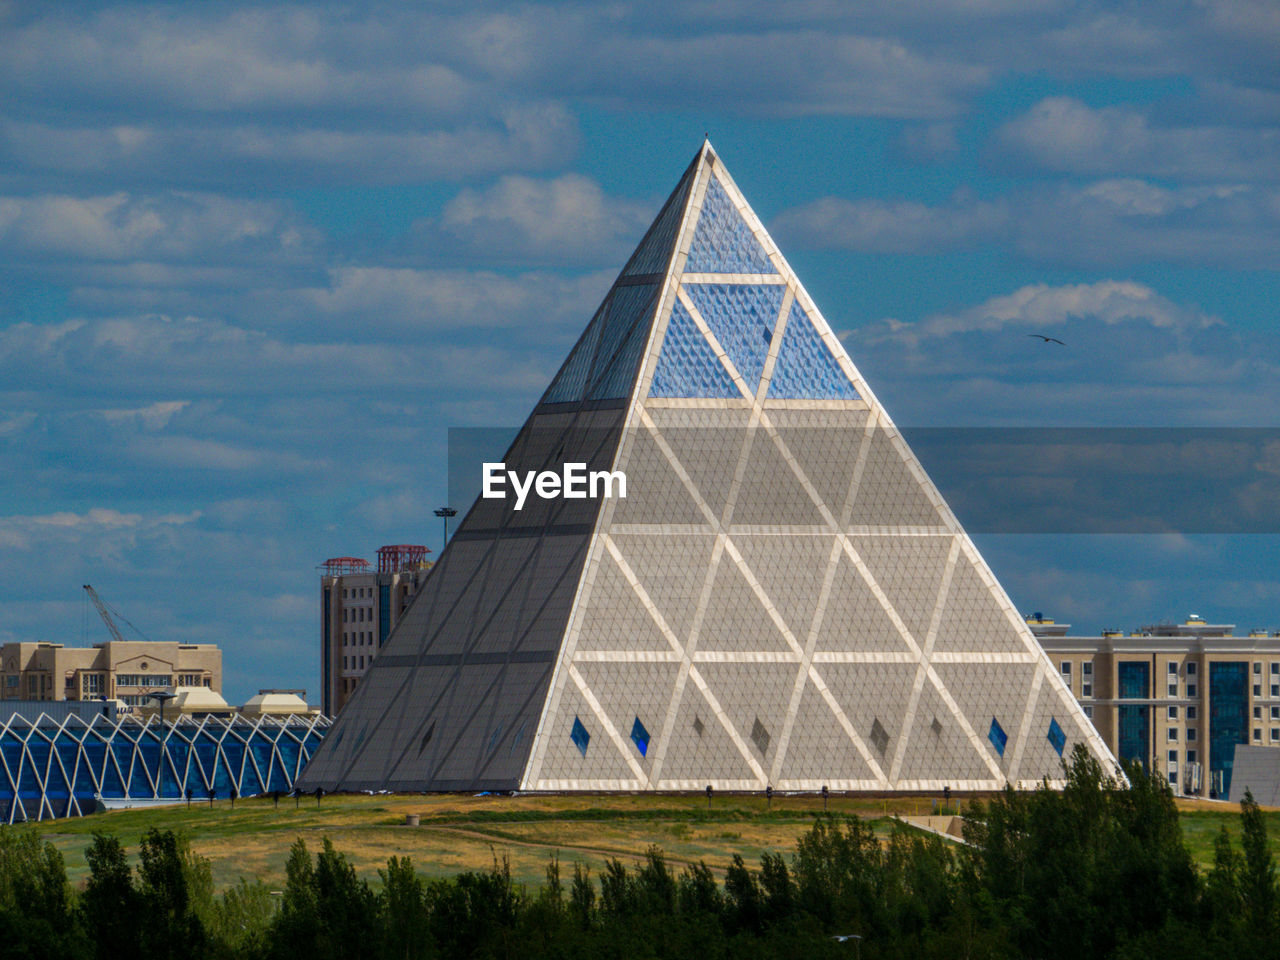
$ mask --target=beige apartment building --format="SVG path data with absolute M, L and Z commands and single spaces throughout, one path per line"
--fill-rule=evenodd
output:
M 1212 624 L 1193 614 L 1182 623 L 1148 625 L 1132 632 L 1104 631 L 1098 636 L 1070 635 L 1070 627 L 1036 613 L 1026 621 L 1115 756 L 1161 769 L 1179 795 L 1225 798 L 1229 795 L 1235 748 L 1239 743 L 1280 748 L 1280 633 L 1261 630 L 1237 637 L 1233 624 Z
M 330 717 L 336 716 L 353 693 L 403 613 L 432 564 L 426 558 L 427 548 L 419 545 L 390 545 L 379 548 L 376 572 L 364 559 L 352 557 L 331 558 L 324 563 L 321 584 L 321 663 L 322 713 Z
M 205 687 L 220 695 L 222 687 L 222 654 L 217 645 L 154 641 L 108 641 L 88 647 L 70 647 L 50 642 L 12 642 L 0 646 L 0 700 L 81 700 L 116 699 L 131 707 L 144 706 L 155 691 L 176 686 Z

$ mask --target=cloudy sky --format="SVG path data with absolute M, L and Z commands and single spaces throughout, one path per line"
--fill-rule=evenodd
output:
M 326 556 L 372 555 L 381 542 L 441 542 L 433 509 L 446 497 L 446 429 L 520 423 L 706 133 L 896 421 L 907 426 L 1280 427 L 1280 67 L 1280 6 L 1261 0 L 1096 3 L 1089 0 L 919 0 L 856 2 L 523 5 L 443 2 L 414 14 L 397 5 L 0 4 L 0 639 L 92 643 L 106 636 L 79 589 L 89 582 L 149 637 L 221 643 L 233 700 L 266 686 L 318 686 L 318 570 Z M 979 535 L 978 543 L 1018 604 L 1094 630 L 1198 613 L 1245 627 L 1280 627 L 1280 536 L 1191 533 L 1151 536 Z M 1068 346 L 1040 345 L 1028 332 L 1060 337 Z

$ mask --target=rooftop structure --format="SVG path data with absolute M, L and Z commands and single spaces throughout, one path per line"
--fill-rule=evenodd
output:
M 344 706 L 387 639 L 431 565 L 428 548 L 422 545 L 399 544 L 382 546 L 377 552 L 376 572 L 366 560 L 354 557 L 331 558 L 322 565 L 321 590 L 321 710 L 328 716 L 335 716 Z
M 536 496 L 478 498 L 300 781 L 308 788 L 422 790 L 764 790 L 982 790 L 1061 779 L 1063 755 L 1079 743 L 1111 767 L 1110 753 L 708 143 L 703 145 L 508 451 L 504 467 L 513 478 L 541 476 Z M 617 475 L 613 493 L 568 496 L 574 465 L 586 474 Z

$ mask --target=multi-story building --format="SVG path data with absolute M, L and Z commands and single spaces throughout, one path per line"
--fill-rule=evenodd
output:
M 86 647 L 71 647 L 49 642 L 12 642 L 0 646 L 0 699 L 58 701 L 116 699 L 131 707 L 143 706 L 155 691 L 180 686 L 209 688 L 216 693 L 222 693 L 222 654 L 215 644 L 186 644 L 177 642 L 113 640 Z
M 1148 625 L 1132 632 L 1104 631 L 1098 636 L 1070 635 L 1070 624 L 1058 624 L 1036 612 L 1026 621 L 1115 756 L 1162 769 L 1178 794 L 1226 798 L 1229 794 L 1235 748 L 1239 743 L 1280 747 L 1280 632 L 1252 631 L 1246 636 L 1235 636 L 1233 624 L 1212 624 L 1192 613 L 1184 623 Z
M 327 716 L 335 716 L 347 701 L 409 603 L 432 563 L 425 558 L 430 551 L 422 545 L 389 545 L 379 548 L 377 570 L 372 570 L 366 560 L 354 557 L 332 558 L 324 562 L 321 584 L 322 711 Z

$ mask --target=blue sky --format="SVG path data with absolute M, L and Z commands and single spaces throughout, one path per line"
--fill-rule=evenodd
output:
M 706 133 L 896 421 L 915 426 L 1280 426 L 1280 162 L 1280 7 L 1250 0 L 1112 4 L 1055 0 L 638 4 L 237 5 L 26 4 L 0 1 L 0 638 L 86 643 L 106 636 L 80 594 L 87 581 L 150 637 L 221 643 L 234 700 L 265 686 L 318 686 L 318 564 L 331 555 L 372 555 L 381 542 L 441 542 L 433 510 L 446 495 L 446 429 L 520 423 Z M 977 542 L 1017 603 L 1092 630 L 1196 613 L 1250 627 L 1280 627 L 1280 537 L 1171 534 L 1145 537 L 980 535 Z M 1027 332 L 1059 336 L 1069 347 L 1044 349 Z

